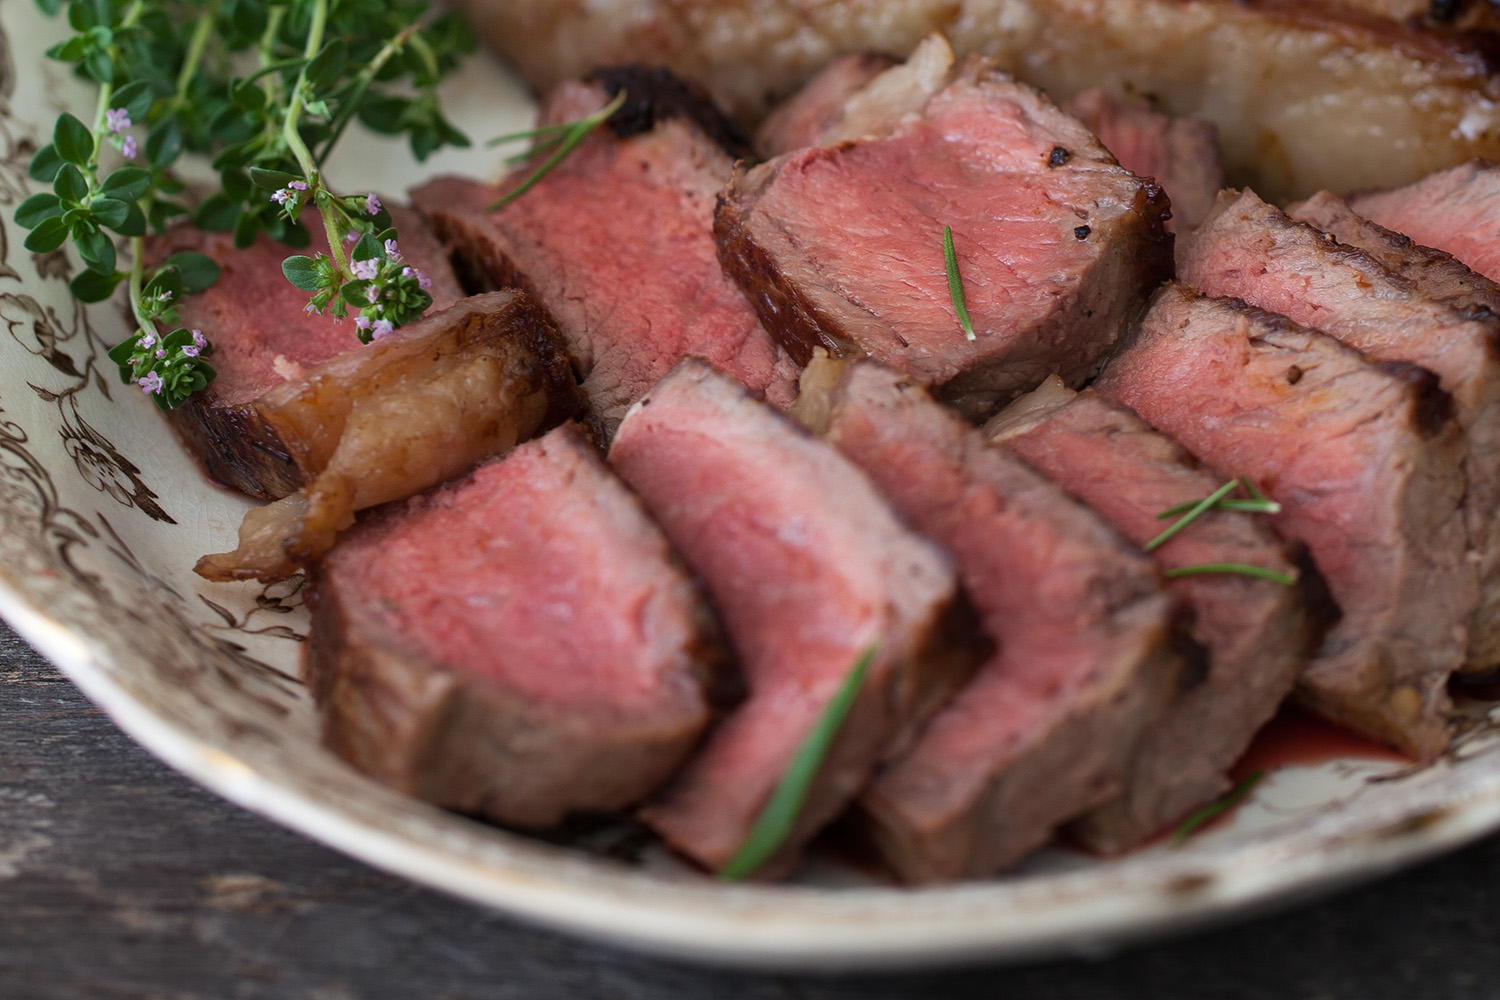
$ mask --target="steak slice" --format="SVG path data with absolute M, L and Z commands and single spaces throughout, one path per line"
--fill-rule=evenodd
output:
M 1073 825 L 1074 832 L 1096 850 L 1113 853 L 1132 846 L 1229 789 L 1227 773 L 1286 697 L 1322 635 L 1325 623 L 1308 614 L 1309 581 L 1293 586 L 1235 574 L 1187 576 L 1169 581 L 1168 588 L 1192 613 L 1193 635 L 1207 651 L 1207 677 L 1178 697 L 1162 720 L 1147 733 L 1129 766 L 1122 794 Z M 1162 511 L 1203 500 L 1224 484 L 1176 442 L 1148 426 L 1134 414 L 1088 390 L 1074 394 L 1054 378 L 998 415 L 985 431 L 1098 513 L 1135 545 L 1146 545 L 1170 523 L 1159 518 Z M 1261 515 L 1217 510 L 1204 514 L 1152 553 L 1160 569 L 1169 570 L 1220 563 L 1252 565 L 1296 577 L 1296 556 Z
M 1217 128 L 1210 122 L 1191 117 L 1174 118 L 1158 112 L 1143 97 L 1116 98 L 1097 86 L 1075 96 L 1062 105 L 1065 111 L 1082 121 L 1125 168 L 1141 177 L 1154 179 L 1164 190 L 1171 204 L 1171 214 L 1165 225 L 1169 232 L 1182 233 L 1191 230 L 1207 215 L 1224 183 Z
M 304 671 L 321 713 L 324 742 L 352 765 L 383 783 L 432 803 L 518 827 L 547 828 L 574 812 L 618 810 L 633 805 L 654 790 L 684 759 L 710 721 L 705 686 L 716 661 L 704 599 L 674 560 L 660 531 L 576 429 L 567 425 L 428 493 L 374 511 L 347 534 L 318 567 Z
M 1177 439 L 1222 477 L 1248 476 L 1284 507 L 1273 522 L 1285 537 L 1306 544 L 1343 615 L 1300 680 L 1299 695 L 1317 711 L 1366 735 L 1428 760 L 1445 749 L 1449 732 L 1447 676 L 1463 663 L 1470 617 L 1477 599 L 1462 520 L 1464 439 L 1434 374 L 1404 362 L 1375 363 L 1323 334 L 1236 301 L 1204 297 L 1178 284 L 1159 292 L 1133 344 L 1116 356 L 1095 386 L 1101 394 L 1129 406 L 1152 425 Z
M 825 134 L 843 115 L 845 103 L 875 78 L 899 62 L 893 56 L 871 52 L 859 52 L 840 56 L 834 59 L 795 94 L 779 105 L 769 114 L 756 133 L 754 147 L 760 157 L 766 159 L 787 152 L 821 143 Z
M 1500 204 L 1500 166 L 1483 160 L 1475 160 L 1430 175 L 1406 186 L 1390 190 L 1360 193 L 1350 197 L 1349 204 L 1355 211 L 1386 228 L 1404 234 L 1419 244 L 1446 251 L 1475 271 L 1500 283 Z
M 235 248 L 231 234 L 211 233 L 184 224 L 148 240 L 146 256 L 157 263 L 179 252 L 192 251 L 210 256 L 222 269 L 219 281 L 202 293 L 186 296 L 179 305 L 182 326 L 201 329 L 213 343 L 212 363 L 218 375 L 207 387 L 167 415 L 180 437 L 214 480 L 261 499 L 279 499 L 307 485 L 313 475 L 259 416 L 253 403 L 265 393 L 342 352 L 362 350 L 352 324 L 305 312 L 305 298 L 287 285 L 280 264 L 292 251 L 262 234 L 248 249 Z M 443 250 L 423 217 L 408 208 L 389 208 L 406 259 L 431 278 L 432 312 L 452 306 L 463 296 Z M 320 225 L 314 227 L 314 250 L 328 253 L 326 238 Z
M 1180 247 L 1179 276 L 1211 295 L 1234 296 L 1322 331 L 1375 358 L 1414 363 L 1437 374 L 1454 403 L 1455 414 L 1468 438 L 1464 511 L 1470 557 L 1483 598 L 1469 630 L 1468 669 L 1483 670 L 1500 663 L 1500 349 L 1500 321 L 1492 314 L 1456 309 L 1434 301 L 1411 282 L 1395 274 L 1365 253 L 1337 243 L 1312 227 L 1292 220 L 1248 191 L 1223 195 L 1209 219 Z
M 556 319 L 580 375 L 591 410 L 607 439 L 630 406 L 686 355 L 705 357 L 778 406 L 789 406 L 795 395 L 796 366 L 761 327 L 751 306 L 724 275 L 715 256 L 712 222 L 715 200 L 733 170 L 731 157 L 690 117 L 666 113 L 681 106 L 680 93 L 675 96 L 645 130 L 638 131 L 650 115 L 636 114 L 597 131 L 525 196 L 496 211 L 488 208 L 505 190 L 463 179 L 441 177 L 412 192 L 415 202 L 431 215 L 440 234 L 456 248 L 458 257 L 489 287 L 524 286 L 532 291 Z M 541 120 L 576 118 L 597 111 L 610 100 L 610 89 L 600 84 L 566 83 L 549 96 Z M 660 81 L 653 73 L 612 79 L 613 90 L 651 97 Z
M 828 445 L 809 436 L 785 417 L 750 397 L 740 384 L 695 358 L 680 365 L 630 411 L 615 437 L 609 460 L 640 495 L 688 564 L 704 581 L 743 669 L 749 698 L 713 732 L 704 748 L 641 818 L 673 846 L 711 869 L 719 869 L 738 851 L 770 794 L 864 650 L 875 644 L 878 650 L 854 706 L 830 748 L 794 827 L 765 872 L 786 871 L 809 838 L 844 809 L 879 761 L 900 746 L 912 730 L 970 674 L 983 648 L 949 560 L 938 548 L 904 529 L 864 475 Z
M 988 69 L 976 59 L 926 102 L 924 112 L 892 122 L 888 133 L 790 153 L 736 175 L 715 217 L 721 260 L 758 308 L 763 323 L 802 364 L 819 345 L 840 357 L 865 355 L 918 379 L 977 419 L 1058 370 L 1072 384 L 1092 376 L 1126 320 L 1170 270 L 1170 240 L 1160 226 L 1167 207 L 1159 188 L 1124 171 L 1083 126 L 1057 110 L 1044 96 Z M 957 319 L 944 267 L 943 227 L 951 225 L 966 301 L 978 339 L 967 341 Z
M 255 399 L 250 410 L 312 479 L 297 493 L 246 514 L 235 552 L 202 557 L 194 571 L 212 580 L 277 580 L 290 575 L 329 549 L 338 533 L 352 524 L 354 511 L 410 496 L 460 474 L 483 459 L 501 453 L 577 412 L 577 387 L 549 317 L 526 293 L 510 291 L 476 296 L 403 327 L 371 345 L 338 354 Z
M 997 649 L 966 687 L 925 726 L 910 749 L 882 770 L 860 798 L 860 810 L 884 859 L 902 879 L 913 882 L 989 876 L 1046 842 L 1058 826 L 1118 794 L 1141 738 L 1175 695 L 1181 663 L 1172 632 L 1178 605 L 1161 589 L 1155 567 L 1106 524 L 1007 451 L 987 445 L 984 436 L 900 374 L 864 361 L 846 366 L 831 395 L 826 438 L 868 473 L 910 525 L 948 549 Z

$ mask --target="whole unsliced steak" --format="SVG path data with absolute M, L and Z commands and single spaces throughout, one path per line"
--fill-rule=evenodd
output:
M 1384 227 L 1406 235 L 1418 244 L 1446 251 L 1477 272 L 1495 281 L 1500 281 L 1500 166 L 1481 159 L 1432 174 L 1399 189 L 1355 194 L 1348 199 L 1351 208 Z
M 1455 413 L 1468 438 L 1464 509 L 1470 556 L 1482 598 L 1469 631 L 1468 667 L 1479 671 L 1500 664 L 1500 319 L 1488 312 L 1444 306 L 1364 252 L 1341 244 L 1308 225 L 1293 220 L 1248 192 L 1223 194 L 1210 217 L 1180 247 L 1178 276 L 1209 294 L 1236 297 L 1322 331 L 1375 358 L 1411 362 L 1436 373 L 1453 400 Z
M 1093 374 L 1127 318 L 1170 272 L 1170 241 L 1161 228 L 1167 203 L 1158 188 L 1123 169 L 1080 123 L 1058 111 L 1046 98 L 973 60 L 926 102 L 920 113 L 888 122 L 888 132 L 790 153 L 737 174 L 717 210 L 716 230 L 724 266 L 754 302 L 764 324 L 801 363 L 820 345 L 841 358 L 864 355 L 911 375 L 976 419 L 1058 371 L 1073 384 Z M 968 342 L 957 318 L 944 264 L 943 227 L 950 225 L 975 340 Z
M 868 473 L 910 525 L 948 549 L 997 649 L 967 686 L 923 728 L 909 750 L 882 769 L 858 800 L 871 837 L 888 864 L 907 882 L 990 876 L 1046 842 L 1060 825 L 1119 793 L 1139 744 L 1175 694 L 1182 662 L 1173 633 L 1178 604 L 1162 590 L 1154 566 L 1093 513 L 932 399 L 908 377 L 869 362 L 849 364 L 831 391 L 825 437 Z
M 615 438 L 608 459 L 635 490 L 710 593 L 743 671 L 748 697 L 710 736 L 705 746 L 658 800 L 641 811 L 642 819 L 676 848 L 710 868 L 719 869 L 738 852 L 772 791 L 866 649 L 878 650 L 857 699 L 829 751 L 791 832 L 764 872 L 786 871 L 808 838 L 840 813 L 865 783 L 876 764 L 900 747 L 915 727 L 969 675 L 983 650 L 950 561 L 938 548 L 904 528 L 864 475 L 832 448 L 748 394 L 740 384 L 700 361 L 688 359 L 631 409 Z
M 716 196 L 730 176 L 733 160 L 702 124 L 717 115 L 704 98 L 687 113 L 688 95 L 680 83 L 650 71 L 620 72 L 606 76 L 606 83 L 564 83 L 546 99 L 541 122 L 575 119 L 599 110 L 622 88 L 630 99 L 625 107 L 523 197 L 497 210 L 488 208 L 536 165 L 525 164 L 500 188 L 454 177 L 435 179 L 412 193 L 417 204 L 430 214 L 440 234 L 456 247 L 458 258 L 488 287 L 522 286 L 531 290 L 554 316 L 581 377 L 588 404 L 607 439 L 630 406 L 686 355 L 703 357 L 740 379 L 757 395 L 785 408 L 795 396 L 796 366 L 762 328 L 748 302 L 722 272 L 715 256 L 712 221 Z
M 1160 291 L 1133 342 L 1114 358 L 1094 387 L 1178 440 L 1223 478 L 1247 475 L 1284 507 L 1273 521 L 1284 536 L 1307 545 L 1343 615 L 1300 680 L 1299 695 L 1316 710 L 1364 734 L 1428 760 L 1445 749 L 1449 733 L 1448 676 L 1464 662 L 1468 627 L 1477 598 L 1462 519 L 1464 438 L 1435 375 L 1405 362 L 1374 363 L 1332 338 L 1232 300 L 1205 297 L 1178 284 Z
M 246 249 L 235 248 L 231 234 L 206 232 L 183 224 L 147 241 L 147 256 L 155 262 L 184 251 L 203 253 L 216 261 L 222 270 L 220 280 L 204 292 L 185 297 L 178 308 L 183 326 L 201 329 L 213 344 L 211 362 L 218 375 L 207 388 L 167 414 L 175 429 L 212 478 L 260 499 L 278 499 L 306 486 L 314 473 L 298 463 L 297 456 L 257 412 L 254 401 L 277 386 L 300 377 L 306 369 L 344 352 L 362 350 L 352 323 L 305 311 L 306 295 L 288 285 L 280 264 L 293 251 L 263 235 Z M 414 211 L 394 206 L 390 211 L 405 258 L 431 278 L 432 312 L 448 308 L 463 296 L 444 252 L 424 219 Z M 328 251 L 320 226 L 315 226 L 315 247 Z
M 1307 597 L 1317 595 L 1321 580 L 1301 580 L 1294 586 L 1230 573 L 1173 578 L 1167 586 L 1191 611 L 1192 633 L 1207 652 L 1207 673 L 1201 682 L 1183 691 L 1160 722 L 1148 731 L 1129 766 L 1121 794 L 1073 825 L 1072 830 L 1099 851 L 1114 852 L 1132 846 L 1228 789 L 1227 773 L 1289 693 L 1328 624 L 1309 613 Z M 1225 484 L 1172 439 L 1150 427 L 1132 412 L 1089 391 L 1074 394 L 1052 379 L 998 415 L 986 432 L 1100 514 L 1133 543 L 1144 546 L 1172 522 L 1160 518 L 1161 512 L 1203 500 Z M 1226 563 L 1255 566 L 1297 578 L 1297 556 L 1261 515 L 1217 510 L 1204 514 L 1152 553 L 1163 571 Z
M 1171 204 L 1171 216 L 1165 225 L 1169 232 L 1182 233 L 1191 230 L 1206 216 L 1225 181 L 1215 125 L 1207 121 L 1190 117 L 1174 118 L 1156 111 L 1145 98 L 1118 98 L 1097 87 L 1073 96 L 1061 107 L 1087 125 L 1125 168 L 1141 177 L 1154 179 L 1163 188 Z
M 545 312 L 524 292 L 508 291 L 475 296 L 401 328 L 370 345 L 338 354 L 254 399 L 250 410 L 310 480 L 299 492 L 246 513 L 236 551 L 202 557 L 194 570 L 212 580 L 276 580 L 291 575 L 326 551 L 358 510 L 407 497 L 467 471 L 472 466 L 558 424 L 578 410 L 578 390 L 555 329 Z
M 675 561 L 661 532 L 575 428 L 566 425 L 427 494 L 381 508 L 362 519 L 318 567 L 304 670 L 320 710 L 325 744 L 372 778 L 438 805 L 528 829 L 551 827 L 573 812 L 626 809 L 650 793 L 682 762 L 710 720 L 706 686 L 718 661 L 703 597 Z

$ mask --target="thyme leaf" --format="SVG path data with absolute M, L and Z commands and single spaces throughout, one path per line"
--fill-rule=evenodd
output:
M 968 311 L 954 246 L 951 227 L 945 225 L 943 232 L 943 246 L 949 290 L 955 312 L 967 340 L 971 342 L 975 341 L 976 337 Z
M 505 195 L 486 207 L 487 211 L 495 211 L 513 202 L 525 194 L 555 168 L 596 129 L 624 105 L 627 95 L 623 88 L 611 101 L 598 111 L 574 122 L 562 125 L 562 139 L 544 144 L 542 148 L 552 150 L 551 155 L 528 177 Z M 548 126 L 525 133 L 517 133 L 511 136 L 502 136 L 490 141 L 491 145 L 512 139 L 554 134 L 560 126 Z
M 1251 791 L 1265 776 L 1265 770 L 1257 770 L 1244 779 L 1230 791 L 1220 798 L 1202 807 L 1189 815 L 1173 832 L 1170 843 L 1174 847 L 1179 846 L 1205 825 L 1236 806 L 1248 796 Z
M 803 742 L 783 776 L 762 809 L 741 847 L 720 872 L 720 880 L 739 881 L 750 875 L 773 856 L 791 833 L 802 810 L 812 782 L 854 703 L 876 654 L 878 644 L 872 643 L 860 655 L 843 684 L 828 703 L 819 719 Z

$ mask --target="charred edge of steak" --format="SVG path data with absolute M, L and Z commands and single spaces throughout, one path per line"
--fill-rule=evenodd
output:
M 602 85 L 612 99 L 623 90 L 627 95 L 624 105 L 608 119 L 607 124 L 619 138 L 626 139 L 649 131 L 662 121 L 678 118 L 690 121 L 733 159 L 749 159 L 755 156 L 750 137 L 723 112 L 703 88 L 679 77 L 664 67 L 628 65 L 593 70 L 585 79 Z
M 1306 642 L 1305 651 L 1308 658 L 1314 657 L 1322 645 L 1325 635 L 1333 629 L 1343 617 L 1343 611 L 1318 568 L 1310 551 L 1304 543 L 1293 543 L 1292 560 L 1298 571 L 1298 577 L 1302 600 L 1307 616 Z
M 285 444 L 280 435 L 251 403 L 227 404 L 214 400 L 210 394 L 199 393 L 190 398 L 184 406 L 168 412 L 168 419 L 191 454 L 195 456 L 211 479 L 259 499 L 274 500 L 296 492 L 310 481 L 311 476 Z
M 718 257 L 723 268 L 753 306 L 763 326 L 800 367 L 812 361 L 814 348 L 823 347 L 834 358 L 859 357 L 865 355 L 833 320 L 816 308 L 795 285 L 785 280 L 771 258 L 749 234 L 738 206 L 721 194 L 715 211 L 714 226 Z
M 574 366 L 564 346 L 564 341 L 553 318 L 540 301 L 524 288 L 518 288 L 515 296 L 507 307 L 504 319 L 509 327 L 516 331 L 514 338 L 535 357 L 534 373 L 548 400 L 548 410 L 537 433 L 545 431 L 578 414 L 584 407 L 584 397 L 574 372 Z M 484 324 L 487 317 L 475 313 L 466 319 L 469 324 Z
M 1429 439 L 1442 432 L 1454 418 L 1454 409 L 1451 395 L 1441 388 L 1440 380 L 1436 374 L 1425 368 L 1409 362 L 1390 360 L 1372 362 L 1381 370 L 1408 386 L 1412 393 L 1414 402 L 1414 428 L 1421 437 Z
M 1205 644 L 1195 637 L 1195 614 L 1191 606 L 1184 602 L 1176 607 L 1169 625 L 1169 646 L 1179 657 L 1181 665 L 1177 681 L 1177 693 L 1185 694 L 1207 681 L 1211 671 L 1211 653 Z

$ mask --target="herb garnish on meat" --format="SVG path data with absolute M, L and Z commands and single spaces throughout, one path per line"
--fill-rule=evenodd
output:
M 1159 514 L 1158 520 L 1182 514 L 1181 518 L 1142 547 L 1147 552 L 1154 551 L 1203 514 L 1214 509 L 1271 514 L 1280 513 L 1281 506 L 1261 492 L 1248 477 L 1239 477 L 1226 483 L 1205 499 L 1197 502 L 1175 506 Z M 1169 579 L 1216 574 L 1236 574 L 1266 579 L 1288 586 L 1296 585 L 1296 577 L 1266 568 L 1242 563 L 1224 562 L 1181 567 L 1165 570 L 1163 575 Z M 1248 499 L 1236 499 L 1228 496 L 1237 487 L 1242 487 L 1248 495 Z
M 877 644 L 871 644 L 861 654 L 847 677 L 799 748 L 791 763 L 765 804 L 741 847 L 718 874 L 723 881 L 739 881 L 750 875 L 773 856 L 793 830 L 816 774 L 855 701 L 877 651 Z
M 388 217 L 374 194 L 341 195 L 329 185 L 321 169 L 332 148 L 355 116 L 375 131 L 406 135 L 419 160 L 443 145 L 468 145 L 437 107 L 436 84 L 474 44 L 467 27 L 455 14 L 426 20 L 424 0 L 207 0 L 171 4 L 158 0 L 36 0 L 48 15 L 63 10 L 75 34 L 47 51 L 98 87 L 96 110 L 89 124 L 66 112 L 28 167 L 32 179 L 53 185 L 53 191 L 30 196 L 16 209 L 16 222 L 31 231 L 24 244 L 34 253 L 54 252 L 70 239 L 87 268 L 70 282 L 72 294 L 83 302 L 103 302 L 125 281 L 137 330 L 110 353 L 124 381 L 139 385 L 162 409 L 177 407 L 215 376 L 205 359 L 212 349 L 202 332 L 177 326 L 181 295 L 202 290 L 218 279 L 218 266 L 202 254 L 180 254 L 147 274 L 143 237 L 186 215 L 204 230 L 233 231 L 236 246 L 248 247 L 261 231 L 290 246 L 308 245 L 303 209 L 317 210 L 330 245 L 330 254 L 290 257 L 282 269 L 294 286 L 311 293 L 307 310 L 343 319 L 353 308 L 358 339 L 367 341 L 419 317 L 430 302 L 423 275 L 402 261 Z M 210 156 L 221 186 L 195 209 L 177 198 L 186 187 L 171 171 L 185 151 Z M 121 270 L 112 233 L 128 239 L 131 263 Z M 126 163 L 106 171 L 100 160 L 107 144 Z
M 943 245 L 948 283 L 954 309 L 967 340 L 975 341 L 976 337 L 967 308 L 954 246 L 951 227 L 945 225 L 943 233 Z
M 578 120 L 500 136 L 488 141 L 487 145 L 491 146 L 531 138 L 548 138 L 543 142 L 524 153 L 508 159 L 508 163 L 520 162 L 550 150 L 551 155 L 524 180 L 504 196 L 487 206 L 487 210 L 494 211 L 520 198 L 564 160 L 588 136 L 624 105 L 627 95 L 622 89 L 607 105 L 592 114 Z

